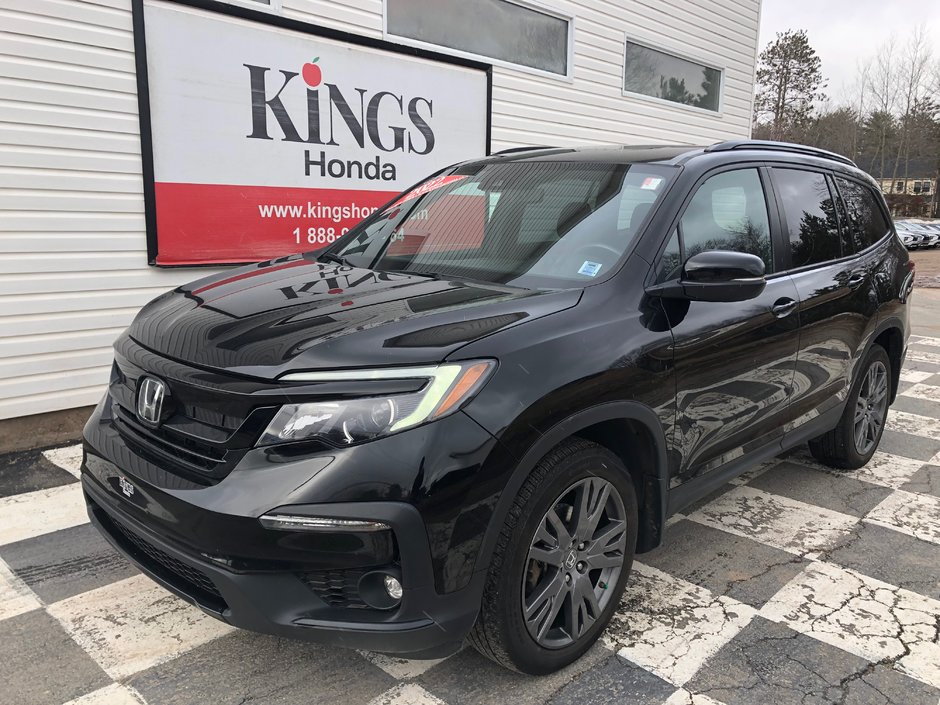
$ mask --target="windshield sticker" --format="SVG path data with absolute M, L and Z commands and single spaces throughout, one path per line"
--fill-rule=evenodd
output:
M 657 190 L 662 183 L 664 179 L 660 177 L 646 177 L 641 184 L 641 188 L 645 190 Z
M 597 276 L 602 266 L 600 263 L 585 261 L 581 266 L 577 273 L 592 277 Z
M 437 177 L 423 183 L 414 189 L 406 193 L 395 202 L 392 206 L 396 206 L 424 195 L 432 191 L 447 185 L 467 178 L 467 175 L 450 175 Z

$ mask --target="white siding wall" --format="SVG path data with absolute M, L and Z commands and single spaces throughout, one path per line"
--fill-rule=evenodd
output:
M 130 0 L 2 0 L 0 7 L 0 419 L 92 404 L 99 398 L 108 374 L 111 343 L 142 304 L 166 289 L 206 273 L 198 270 L 163 270 L 147 267 Z M 704 143 L 748 134 L 754 60 L 758 30 L 759 0 L 545 0 L 545 4 L 576 17 L 573 83 L 496 66 L 493 73 L 493 150 L 519 145 L 633 142 Z M 667 49 L 673 48 L 725 68 L 722 116 L 621 95 L 623 35 Z M 285 16 L 375 37 L 382 37 L 382 0 L 283 0 Z
M 130 0 L 4 0 L 0 5 L 0 419 L 97 403 L 108 375 L 111 343 L 141 305 L 164 290 L 194 277 L 193 271 L 162 271 L 147 267 Z
M 575 18 L 574 82 L 496 66 L 493 71 L 493 151 L 519 145 L 570 145 L 628 143 L 706 144 L 731 137 L 749 136 L 754 69 L 759 25 L 759 0 L 538 0 L 541 4 Z M 721 116 L 706 111 L 622 94 L 623 41 L 626 37 L 725 69 Z M 294 18 L 379 38 L 383 37 L 383 0 L 283 0 L 283 14 Z

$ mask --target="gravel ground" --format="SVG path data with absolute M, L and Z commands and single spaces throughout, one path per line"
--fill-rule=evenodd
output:
M 909 253 L 916 264 L 916 272 L 915 285 L 923 287 L 940 288 L 940 248 L 931 248 L 933 249 L 914 250 Z

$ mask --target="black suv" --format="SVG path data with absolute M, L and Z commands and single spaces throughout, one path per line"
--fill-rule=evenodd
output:
M 420 658 L 446 655 L 467 638 L 489 658 L 525 673 L 548 673 L 576 659 L 596 640 L 616 609 L 635 555 L 660 545 L 666 518 L 747 468 L 806 441 L 819 461 L 845 469 L 865 465 L 880 441 L 906 349 L 913 269 L 874 182 L 844 157 L 793 145 L 738 140 L 704 148 L 666 147 L 513 150 L 446 169 L 401 195 L 322 252 L 290 256 L 212 276 L 168 293 L 148 304 L 117 342 L 109 389 L 85 428 L 83 486 L 92 520 L 111 542 L 157 582 L 220 619 L 243 628 Z

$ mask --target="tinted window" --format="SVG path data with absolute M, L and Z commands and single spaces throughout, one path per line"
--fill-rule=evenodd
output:
M 883 238 L 890 228 L 870 189 L 856 182 L 837 177 L 838 186 L 847 207 L 850 231 L 854 246 L 854 251 L 861 251 Z
M 742 169 L 718 174 L 706 180 L 695 193 L 680 222 L 684 259 L 708 250 L 731 250 L 753 254 L 763 258 L 767 272 L 773 272 L 773 260 L 767 206 L 758 171 L 754 169 Z
M 783 204 L 791 251 L 791 266 L 795 268 L 836 259 L 841 256 L 840 239 L 833 199 L 825 176 L 820 173 L 791 169 L 774 169 L 774 181 Z
M 387 27 L 389 34 L 395 35 L 567 76 L 568 66 L 569 20 L 529 7 L 504 0 L 476 0 L 472 3 L 461 0 L 387 0 Z
M 678 232 L 674 231 L 671 236 L 656 268 L 655 282 L 659 283 L 678 278 L 680 274 L 680 270 L 682 262 Z
M 470 164 L 424 182 L 351 231 L 331 249 L 358 267 L 475 279 L 530 288 L 582 286 L 609 273 L 638 234 L 648 214 L 666 190 L 676 168 L 642 163 L 636 164 L 520 161 L 501 163 Z
M 658 50 L 627 41 L 625 51 L 624 74 L 624 90 L 715 111 L 719 110 L 722 71 Z

